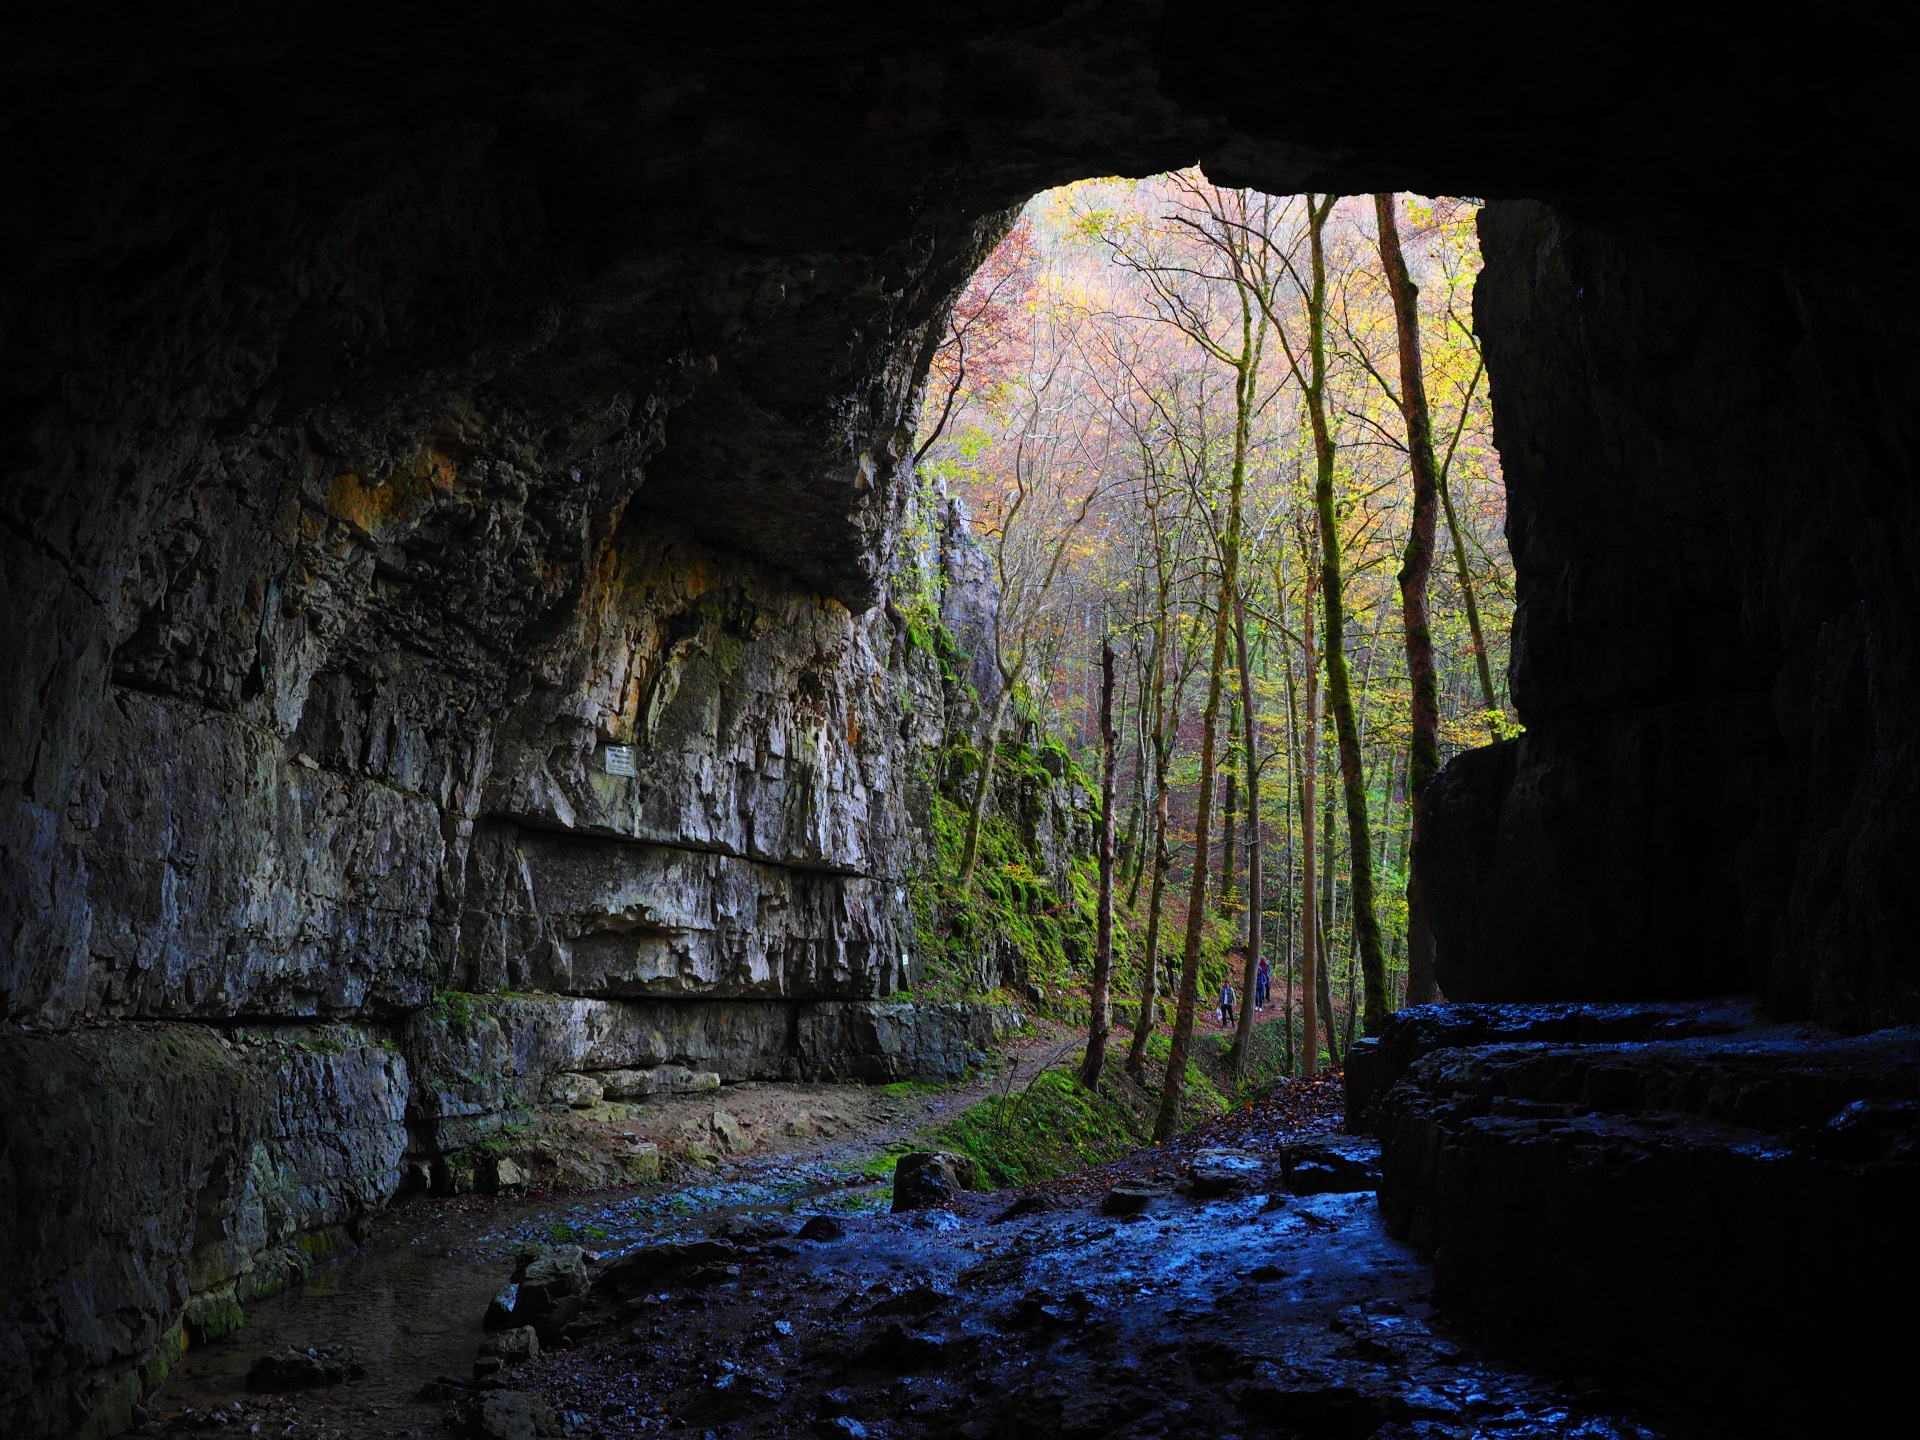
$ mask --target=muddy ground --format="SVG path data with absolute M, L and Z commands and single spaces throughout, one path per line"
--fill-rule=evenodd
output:
M 886 1214 L 891 1187 L 861 1175 L 860 1158 L 971 1103 L 1004 1078 L 937 1094 L 771 1085 L 716 1100 L 766 1133 L 764 1152 L 691 1182 L 596 1196 L 426 1203 L 402 1212 L 365 1252 L 317 1275 L 306 1291 L 260 1306 L 239 1335 L 191 1355 L 157 1400 L 147 1434 L 210 1430 L 283 1438 L 489 1434 L 504 1440 L 553 1436 L 1015 1436 L 1648 1436 L 1667 1433 L 1600 1388 L 1531 1375 L 1487 1355 L 1432 1310 L 1428 1266 L 1384 1232 L 1365 1177 L 1366 1151 L 1340 1139 L 1322 1153 L 1339 1114 L 1338 1082 L 1289 1087 L 1169 1143 L 1071 1178 L 1018 1192 L 958 1193 L 917 1213 Z M 487 1300 L 533 1246 L 586 1247 L 593 1293 L 539 1357 L 473 1380 Z M 285 1346 L 354 1345 L 369 1374 L 354 1383 L 289 1395 L 249 1394 L 244 1373 L 255 1356 Z M 795 1110 L 844 1116 L 806 1136 L 790 1133 L 781 1117 Z M 1029 1077 L 1056 1049 L 1039 1040 L 1018 1059 Z

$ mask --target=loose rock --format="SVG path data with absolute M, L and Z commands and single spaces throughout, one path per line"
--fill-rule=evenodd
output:
M 355 1351 L 348 1347 L 314 1348 L 302 1350 L 290 1346 L 280 1351 L 261 1356 L 248 1371 L 247 1388 L 257 1391 L 291 1390 L 331 1385 L 363 1377 L 366 1372 Z
M 586 1109 L 600 1103 L 604 1097 L 604 1089 L 598 1081 L 584 1074 L 565 1072 L 554 1077 L 548 1087 L 549 1096 L 556 1102 L 577 1109 Z
M 714 1110 L 711 1121 L 712 1132 L 719 1143 L 728 1153 L 739 1154 L 744 1153 L 752 1148 L 753 1140 L 736 1116 L 725 1110 Z
M 978 1164 L 970 1158 L 948 1152 L 916 1151 L 902 1155 L 895 1166 L 892 1209 L 896 1213 L 948 1204 L 960 1191 L 972 1188 L 978 1174 Z
M 1199 1152 L 1192 1165 L 1191 1191 L 1197 1197 L 1221 1196 L 1257 1184 L 1266 1171 L 1260 1160 L 1241 1151 L 1221 1149 L 1207 1149 Z
M 545 1340 L 557 1338 L 568 1321 L 576 1317 L 589 1288 L 584 1253 L 578 1246 L 541 1247 L 523 1254 L 516 1276 L 517 1291 L 509 1312 L 514 1327 L 532 1325 Z
M 1375 1191 L 1379 1185 L 1379 1146 L 1368 1140 L 1328 1137 L 1290 1146 L 1282 1153 L 1289 1191 L 1297 1195 Z
M 1142 1213 L 1157 1199 L 1164 1198 L 1165 1192 L 1155 1187 L 1131 1183 L 1123 1183 L 1112 1188 L 1103 1199 L 1100 1207 L 1101 1213 L 1113 1216 L 1130 1216 Z M 1011 1210 L 1005 1218 L 1011 1217 Z

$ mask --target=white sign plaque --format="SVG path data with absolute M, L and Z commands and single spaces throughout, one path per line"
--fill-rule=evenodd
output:
M 604 773 L 617 776 L 636 777 L 636 771 L 634 751 L 630 745 L 608 745 L 604 752 Z

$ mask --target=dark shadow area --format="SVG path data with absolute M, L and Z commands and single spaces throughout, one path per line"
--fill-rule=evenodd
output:
M 1920 850 L 1920 380 L 1910 286 L 1913 46 L 1881 11 L 1841 6 L 1813 24 L 1729 26 L 1633 6 L 1462 16 L 1261 6 L 984 4 L 741 13 L 562 4 L 48 9 L 0 27 L 0 1126 L 0 1431 L 112 1434 L 208 1316 L 296 1279 L 302 1246 L 343 1243 L 405 1178 L 545 1103 L 557 1076 L 688 1067 L 733 1083 L 827 1067 L 883 1079 L 943 1073 L 1000 1022 L 902 1007 L 914 943 L 903 897 L 930 803 L 917 765 L 958 702 L 887 618 L 918 384 L 949 302 L 1028 195 L 1078 178 L 1185 167 L 1269 192 L 1406 190 L 1487 197 L 1476 321 L 1488 363 L 1519 593 L 1511 687 L 1526 735 L 1456 761 L 1434 782 L 1417 862 L 1446 994 L 1487 1007 L 1409 1017 L 1373 1053 L 1385 1220 L 1438 1252 L 1436 1283 L 1464 1319 L 1558 1366 L 1603 1372 L 1735 1434 L 1839 1425 L 1891 1405 L 1900 1374 L 1877 1317 L 1920 1290 L 1913 1235 L 1920 962 L 1909 858 Z M 1578 1033 L 1501 1003 L 1694 1002 L 1756 994 L 1757 1016 L 1721 1037 Z M 1029 798 L 1050 845 L 1087 818 L 1052 794 Z

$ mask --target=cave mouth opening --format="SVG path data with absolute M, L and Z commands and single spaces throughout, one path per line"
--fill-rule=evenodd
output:
M 1228 647 L 1207 862 L 1210 910 L 1253 942 L 1249 904 L 1260 905 L 1261 998 L 1294 1017 L 1308 925 L 1327 972 L 1331 1059 L 1357 1031 L 1367 950 L 1394 1005 L 1409 993 L 1406 888 L 1416 748 L 1425 766 L 1520 732 L 1505 674 L 1515 590 L 1484 362 L 1472 323 L 1479 201 L 1402 195 L 1280 197 L 1212 183 L 1198 168 L 1140 179 L 1096 178 L 1040 193 L 1022 207 L 957 296 L 924 376 L 913 440 L 918 513 L 967 529 L 999 594 L 992 623 L 960 613 L 983 728 L 1062 745 L 1089 778 L 1101 774 L 1101 645 L 1114 645 L 1119 887 L 1133 897 L 1123 923 L 1144 925 L 1138 873 L 1153 849 L 1157 790 L 1169 790 L 1169 833 L 1192 836 L 1213 627 L 1229 525 L 1236 527 L 1236 644 Z M 1340 705 L 1353 714 L 1365 867 L 1355 905 L 1354 825 L 1337 782 L 1342 744 L 1333 717 L 1324 653 L 1329 620 L 1343 631 Z M 1165 887 L 1169 925 L 1189 903 L 1190 859 Z M 1209 997 L 1241 979 L 1213 955 L 1200 988 Z M 933 556 L 939 525 L 909 524 L 909 554 Z M 1341 593 L 1330 611 L 1323 582 L 1330 534 Z M 1427 573 L 1408 591 L 1396 577 L 1417 550 Z M 1408 602 L 1418 605 L 1424 642 L 1408 640 Z M 1416 698 L 1410 644 L 1431 687 Z
M 18 1337 L 0 1431 L 54 1435 L 121 1427 L 191 1333 L 225 1322 L 414 1184 L 474 1184 L 485 1141 L 560 1100 L 753 1076 L 949 1067 L 996 1037 L 991 1014 L 896 1025 L 898 958 L 919 939 L 899 861 L 940 838 L 917 765 L 949 715 L 924 589 L 882 610 L 918 365 L 1000 208 L 1080 169 L 1153 170 L 1192 156 L 1259 187 L 1452 187 L 1486 195 L 1472 321 L 1498 399 L 1514 590 L 1508 690 L 1461 669 L 1457 614 L 1448 673 L 1526 719 L 1517 739 L 1452 736 L 1413 847 L 1447 1015 L 1378 1049 L 1383 1215 L 1444 1259 L 1437 1285 L 1491 1329 L 1765 1432 L 1893 1405 L 1902 1330 L 1871 1319 L 1887 1296 L 1920 1292 L 1913 1231 L 1916 967 L 1920 664 L 1914 616 L 1915 302 L 1883 279 L 1897 272 L 1915 131 L 1901 106 L 1911 45 L 1867 27 L 1584 26 L 1354 26 L 1351 15 L 1227 4 L 1166 27 L 1156 7 L 1020 7 L 746 31 L 726 14 L 644 15 L 474 12 L 459 45 L 432 19 L 351 28 L 323 9 L 259 34 L 210 6 L 160 50 L 72 9 L 11 69 L 0 502 L 0 735 L 0 1147 L 21 1183 L 0 1326 Z M 1012 778 L 1049 797 L 1096 732 L 1091 642 L 1138 594 L 1103 572 L 1040 629 L 1029 706 L 1065 738 Z M 1322 735 L 1314 803 L 1263 776 L 1294 849 L 1280 954 L 1312 895 L 1341 945 L 1339 844 L 1347 814 Z M 1795 247 L 1763 206 L 1784 184 L 1877 195 L 1877 205 Z M 1077 877 L 1001 856 L 1028 937 Z M 1305 718 L 1270 639 L 1247 712 Z M 1253 912 L 1244 829 L 1203 857 Z M 1361 796 L 1400 866 L 1394 777 Z M 1086 804 L 1026 812 L 1057 858 Z M 927 464 L 990 462 L 993 439 L 947 433 Z M 980 585 L 938 614 L 954 635 L 993 621 Z M 1388 77 L 1355 105 L 1353 66 L 1300 62 L 1353 50 Z M 926 682 L 909 709 L 877 674 L 913 664 Z M 1302 633 L 1305 597 L 1276 585 L 1272 619 Z M 946 553 L 987 572 L 992 525 Z M 1800 1028 L 1754 1032 L 1741 991 Z M 1073 534 L 1123 552 L 1097 505 Z M 1468 1067 L 1423 1054 L 1485 1043 Z

